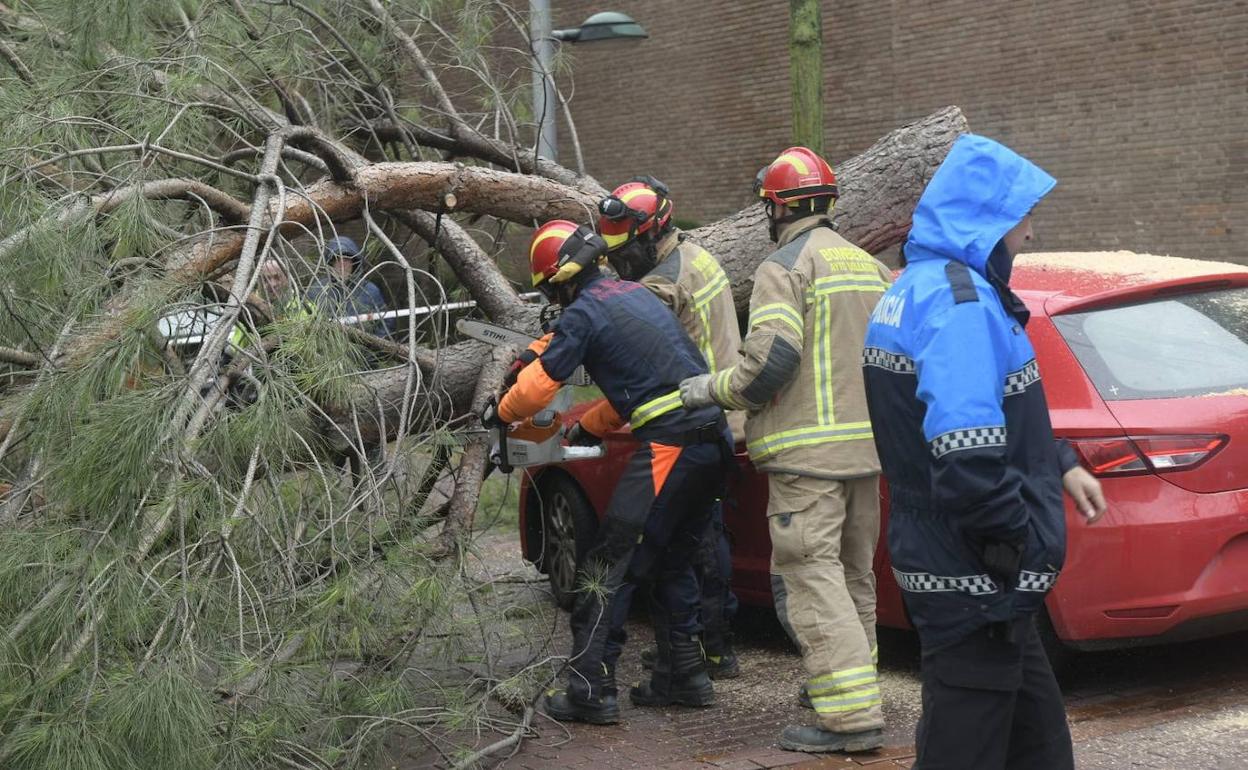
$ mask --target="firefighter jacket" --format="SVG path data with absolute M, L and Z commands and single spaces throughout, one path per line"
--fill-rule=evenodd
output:
M 740 355 L 741 336 L 729 280 L 718 262 L 710 253 L 687 238 L 685 234 L 675 230 L 658 243 L 658 264 L 639 280 L 674 312 L 690 338 L 695 342 L 712 372 L 736 365 Z
M 753 464 L 761 470 L 827 478 L 852 478 L 880 472 L 868 417 L 860 367 L 862 343 L 869 315 L 891 280 L 887 267 L 837 234 L 826 216 L 811 216 L 793 223 L 781 234 L 780 247 L 756 271 L 750 305 L 749 326 L 738 365 L 719 371 L 711 380 L 711 396 L 725 408 L 750 410 L 746 423 L 747 448 Z
M 525 367 L 498 407 L 501 418 L 511 422 L 533 415 L 551 401 L 564 381 L 582 364 L 607 399 L 582 417 L 582 426 L 599 436 L 628 419 L 634 435 L 643 442 L 668 440 L 721 419 L 722 411 L 714 406 L 687 409 L 680 403 L 679 384 L 683 379 L 708 372 L 700 354 L 673 314 L 641 284 L 597 276 L 589 277 L 574 301 L 563 310 L 548 345 L 533 364 Z
M 920 197 L 906 247 L 907 267 L 876 308 L 867 333 L 863 362 L 871 417 L 890 497 L 889 549 L 895 576 L 925 647 L 935 648 L 955 642 L 983 625 L 1011 620 L 1039 609 L 1064 562 L 1065 536 L 1061 475 L 1077 463 L 1069 446 L 1054 440 L 1038 366 L 1025 331 L 1027 309 L 989 267 L 990 254 L 1005 255 L 1000 240 L 1056 183 L 1048 174 L 1002 146 L 979 137 L 962 136 Z M 1005 542 L 1022 547 L 1021 570 L 1015 578 L 992 579 L 983 561 L 985 543 Z

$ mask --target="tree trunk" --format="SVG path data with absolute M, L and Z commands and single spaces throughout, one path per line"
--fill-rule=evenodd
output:
M 790 0 L 790 28 L 789 47 L 791 82 L 791 104 L 794 144 L 806 147 L 823 156 L 823 95 L 822 20 L 819 0 Z
M 909 228 L 911 215 L 920 194 L 958 135 L 968 130 L 965 118 L 958 107 L 948 107 L 918 122 L 891 132 L 862 154 L 844 161 L 836 168 L 841 195 L 834 218 L 840 232 L 851 241 L 874 254 L 902 242 Z M 776 248 L 769 240 L 761 206 L 754 205 L 717 222 L 692 231 L 691 236 L 719 259 L 731 283 L 738 313 L 747 313 L 755 268 Z M 414 395 L 445 415 L 466 413 L 483 364 L 490 359 L 488 351 L 479 343 L 463 343 L 439 350 L 440 362 L 433 371 L 435 386 Z M 365 375 L 365 387 L 356 403 L 365 437 L 377 436 L 380 425 L 396 427 L 403 395 L 404 373 L 389 371 Z M 350 408 L 328 411 L 340 424 L 351 425 Z M 528 331 L 536 333 L 536 317 L 532 315 Z

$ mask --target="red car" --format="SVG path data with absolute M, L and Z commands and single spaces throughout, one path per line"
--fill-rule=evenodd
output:
M 1089 526 L 1068 506 L 1068 556 L 1062 575 L 1047 601 L 1048 628 L 1069 647 L 1091 649 L 1201 637 L 1248 628 L 1248 267 L 1115 252 L 1029 255 L 1019 259 L 1011 283 L 1033 313 L 1027 330 L 1038 357 L 1056 435 L 1071 440 L 1085 465 L 1102 480 L 1109 508 L 1102 520 Z M 604 458 L 535 469 L 522 485 L 520 516 L 523 555 L 549 575 L 555 598 L 565 607 L 570 604 L 576 556 L 588 547 L 634 443 L 626 428 L 607 437 Z M 732 480 L 724 515 L 734 541 L 734 589 L 744 603 L 770 604 L 766 478 L 756 473 L 739 445 L 740 473 Z M 876 558 L 879 624 L 892 627 L 908 626 L 883 537 Z M 567 416 L 574 420 L 586 405 Z

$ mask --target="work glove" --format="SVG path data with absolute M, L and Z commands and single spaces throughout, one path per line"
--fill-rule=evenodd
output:
M 511 388 L 516 382 L 521 371 L 538 358 L 538 353 L 532 350 L 526 349 L 519 354 L 510 366 L 503 379 L 503 386 L 504 390 Z
M 506 425 L 507 421 L 503 420 L 500 415 L 498 409 L 499 406 L 497 397 L 492 395 L 487 400 L 479 415 L 482 425 L 488 429 L 495 428 Z
M 687 408 L 696 408 L 709 405 L 713 403 L 710 393 L 711 374 L 702 374 L 681 381 L 679 388 L 682 404 Z
M 592 433 L 583 427 L 578 420 L 566 434 L 567 443 L 571 446 L 599 446 L 602 442 L 602 438 Z
M 984 542 L 980 552 L 981 560 L 989 576 L 1005 591 L 1013 590 L 1017 584 L 1020 571 L 1023 553 L 1023 544 L 1019 542 L 989 540 Z

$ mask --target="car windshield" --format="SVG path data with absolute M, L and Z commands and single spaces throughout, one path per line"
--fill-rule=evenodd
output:
M 1163 300 L 1053 317 L 1055 324 L 1105 400 L 1150 399 L 1227 394 L 1248 395 L 1248 288 L 1177 296 Z

